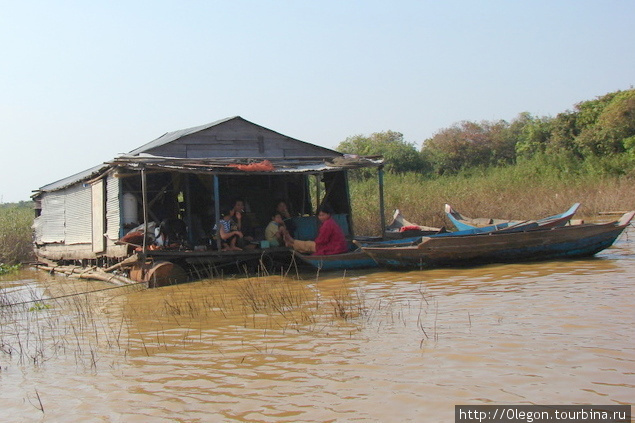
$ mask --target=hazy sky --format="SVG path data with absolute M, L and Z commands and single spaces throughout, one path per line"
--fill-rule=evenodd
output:
M 9 202 L 28 200 L 32 190 L 125 153 L 170 131 L 191 127 L 236 115 L 289 136 L 333 149 L 348 136 L 391 130 L 402 132 L 406 140 L 419 145 L 439 130 L 462 120 L 511 120 L 520 112 L 551 116 L 609 92 L 633 87 L 635 80 L 635 0 L 446 1 L 263 0 L 259 1 L 6 1 L 0 0 L 0 201 Z

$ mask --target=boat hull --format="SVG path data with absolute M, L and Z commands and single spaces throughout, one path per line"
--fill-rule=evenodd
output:
M 335 270 L 354 269 L 373 268 L 378 266 L 377 262 L 372 258 L 361 250 L 356 250 L 354 251 L 341 254 L 329 255 L 305 255 L 294 251 L 294 256 L 303 262 L 321 270 Z
M 423 237 L 420 243 L 411 246 L 375 245 L 361 248 L 379 264 L 386 267 L 401 268 L 420 268 L 447 265 L 466 265 L 486 263 L 530 261 L 591 256 L 611 246 L 633 217 L 631 213 L 619 222 L 558 227 L 549 229 L 530 230 L 522 232 L 497 232 L 460 236 L 445 236 Z

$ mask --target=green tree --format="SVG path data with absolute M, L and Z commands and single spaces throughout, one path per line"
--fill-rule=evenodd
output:
M 577 128 L 581 131 L 596 124 L 599 117 L 602 113 L 604 109 L 619 93 L 619 92 L 609 93 L 596 99 L 582 102 L 576 104 L 577 116 Z
M 581 127 L 579 136 L 575 140 L 578 149 L 586 155 L 604 156 L 622 153 L 631 148 L 629 138 L 635 136 L 635 90 L 628 90 L 609 94 L 593 101 L 582 103 L 577 106 L 580 110 L 579 125 Z
M 494 122 L 485 121 L 478 123 L 466 121 L 441 130 L 431 138 L 425 141 L 422 150 L 422 155 L 433 164 L 434 171 L 438 174 L 455 173 L 464 168 L 479 166 L 486 166 L 513 163 L 515 158 L 515 140 L 514 133 L 509 131 L 509 124 L 502 120 Z
M 529 159 L 541 153 L 545 153 L 551 134 L 551 123 L 553 119 L 549 117 L 535 117 L 527 112 L 523 112 L 513 121 L 509 128 L 510 136 L 516 139 L 515 149 L 516 159 Z
M 579 130 L 577 126 L 577 113 L 572 111 L 566 111 L 557 115 L 555 119 L 551 123 L 551 133 L 546 151 L 552 153 L 558 153 L 563 151 L 567 151 L 573 153 L 577 156 L 582 157 L 583 155 L 575 143 L 575 140 L 579 133 Z
M 386 163 L 385 167 L 387 171 L 395 173 L 402 173 L 410 171 L 421 171 L 424 165 L 421 157 L 414 144 L 404 140 L 403 134 L 395 131 L 388 130 L 388 131 L 374 133 L 369 136 L 357 135 L 348 138 L 337 146 L 337 151 L 344 153 L 365 156 L 382 155 Z

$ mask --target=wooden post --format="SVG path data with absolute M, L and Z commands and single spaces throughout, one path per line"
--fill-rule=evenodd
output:
M 220 206 L 219 183 L 219 178 L 217 174 L 214 174 L 214 193 L 215 215 L 215 225 L 218 225 L 220 218 Z M 220 227 L 217 226 L 217 231 L 216 242 L 218 251 L 221 251 L 222 247 L 222 243 L 221 239 L 219 235 L 220 231 Z
M 344 178 L 345 190 L 347 202 L 347 209 L 346 211 L 348 216 L 347 217 L 349 228 L 349 232 L 352 238 L 355 234 L 353 223 L 353 213 L 350 194 L 348 175 L 348 170 L 344 170 Z
M 142 194 L 143 215 L 144 223 L 144 235 L 143 239 L 142 250 L 144 257 L 147 250 L 148 225 L 148 216 L 147 193 L 147 184 L 146 171 L 145 167 L 142 167 L 141 170 Z
M 383 166 L 378 167 L 379 194 L 379 203 L 380 213 L 381 235 L 383 239 L 385 233 L 386 227 L 385 215 L 384 194 L 384 181 Z
M 319 173 L 315 175 L 316 177 L 316 209 L 319 208 L 321 205 L 321 198 L 320 200 L 321 194 L 321 177 L 322 175 L 323 174 Z M 317 210 L 316 210 L 316 214 L 317 214 Z
M 300 211 L 300 215 L 303 216 L 302 215 L 306 214 L 307 200 L 307 196 L 308 196 L 310 201 L 310 198 L 310 176 L 306 175 L 303 175 L 302 178 L 303 178 L 302 191 L 302 203 Z M 309 200 L 309 209 L 310 207 L 310 202 Z
M 191 174 L 185 174 L 185 193 L 184 191 L 185 199 L 185 214 L 184 219 L 186 223 L 188 230 L 187 237 L 189 242 L 191 246 L 195 246 L 195 241 L 194 236 L 192 215 L 191 192 Z

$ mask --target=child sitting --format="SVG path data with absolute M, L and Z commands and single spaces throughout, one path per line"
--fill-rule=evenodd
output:
M 275 210 L 272 216 L 271 215 L 271 220 L 265 229 L 265 238 L 267 242 L 268 240 L 270 246 L 275 247 L 281 245 L 284 241 L 284 234 L 286 233 L 286 229 L 281 213 Z
M 221 240 L 222 244 L 222 251 L 241 251 L 242 249 L 238 245 L 243 243 L 243 232 L 236 230 L 232 230 L 233 216 L 235 212 L 233 209 L 228 209 L 222 216 L 222 217 L 215 226 L 214 229 Z

